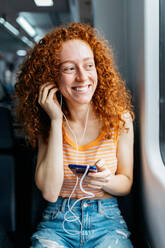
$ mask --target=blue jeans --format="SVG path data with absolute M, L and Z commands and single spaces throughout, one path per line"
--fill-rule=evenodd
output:
M 42 220 L 38 226 L 37 232 L 32 235 L 32 244 L 31 248 L 91 248 L 129 248 L 133 247 L 129 239 L 130 233 L 127 228 L 126 224 L 123 218 L 120 213 L 118 206 L 117 199 L 113 198 L 96 200 L 92 199 L 88 200 L 81 200 L 73 207 L 72 212 L 68 212 L 68 199 L 63 198 L 59 198 L 55 203 L 48 203 L 48 205 L 44 211 Z M 70 205 L 75 204 L 75 199 L 70 199 Z

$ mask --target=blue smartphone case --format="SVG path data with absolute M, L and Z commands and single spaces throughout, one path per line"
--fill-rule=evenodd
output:
M 76 169 L 76 172 L 80 172 L 81 173 L 85 172 L 85 171 L 87 167 L 87 165 L 82 165 L 74 164 L 70 164 L 67 166 L 71 169 Z M 88 171 L 91 171 L 89 172 L 93 171 L 97 171 L 97 167 L 95 166 L 90 166 Z

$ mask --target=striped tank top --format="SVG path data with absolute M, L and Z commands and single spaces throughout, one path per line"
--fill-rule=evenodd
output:
M 79 146 L 77 150 L 76 144 L 68 137 L 63 128 L 63 148 L 64 168 L 64 180 L 63 185 L 60 192 L 60 197 L 69 197 L 76 183 L 76 177 L 72 171 L 68 168 L 68 164 L 74 164 L 87 165 L 87 164 L 91 166 L 95 164 L 98 160 L 102 159 L 105 161 L 105 165 L 110 169 L 114 175 L 117 169 L 116 144 L 117 146 L 116 137 L 116 132 L 112 131 L 112 139 L 107 139 L 103 138 L 103 132 L 101 132 L 99 136 L 93 141 L 86 145 Z M 94 194 L 96 198 L 102 197 L 104 195 L 104 191 L 100 189 L 89 188 L 83 181 L 82 185 L 84 190 L 90 192 Z M 71 198 L 77 198 L 86 197 L 87 195 L 81 191 L 79 182 Z

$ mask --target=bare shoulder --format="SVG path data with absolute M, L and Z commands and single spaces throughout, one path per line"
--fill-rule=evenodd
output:
M 133 124 L 133 120 L 132 115 L 128 112 L 124 112 L 121 117 L 122 120 L 124 120 L 120 122 L 120 129 L 118 139 L 118 145 L 123 143 L 124 145 L 126 142 L 133 143 L 134 135 Z
M 133 152 L 134 140 L 133 121 L 132 115 L 128 112 L 126 112 L 122 114 L 121 119 L 124 121 L 121 121 L 121 127 L 118 138 L 117 147 L 117 153 L 118 163 L 117 174 L 123 174 L 125 175 L 132 180 L 133 174 Z
M 123 131 L 127 131 L 128 132 L 130 128 L 133 128 L 133 120 L 132 115 L 128 112 L 124 112 L 121 116 L 122 122 L 120 122 L 121 134 Z

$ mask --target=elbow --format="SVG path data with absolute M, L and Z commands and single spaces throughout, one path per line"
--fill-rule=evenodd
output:
M 126 188 L 118 192 L 114 192 L 116 193 L 113 195 L 120 196 L 124 196 L 129 195 L 131 191 L 131 187 L 129 188 L 126 189 Z
M 115 195 L 121 196 L 125 196 L 131 193 L 132 186 L 133 182 L 132 178 L 131 178 L 127 176 L 126 177 L 127 180 L 124 180 L 123 186 L 122 187 L 118 193 Z
M 53 190 L 51 188 L 47 189 L 49 188 L 42 186 L 44 185 L 40 185 L 36 183 L 37 188 L 39 189 L 42 195 L 42 196 L 44 199 L 45 200 L 49 202 L 56 202 L 58 198 L 60 190 L 61 189 Z
M 42 195 L 43 199 L 49 202 L 56 202 L 59 196 L 61 190 L 62 184 L 64 182 L 58 183 L 58 185 L 47 184 L 43 183 L 41 184 L 39 180 L 36 179 L 35 182 L 37 187 L 40 191 Z
M 127 195 L 131 193 L 132 185 L 132 181 L 130 180 L 129 186 L 128 184 L 124 191 L 122 195 L 121 193 L 121 196 Z
M 53 193 L 42 193 L 42 196 L 46 201 L 51 202 L 56 202 L 58 198 L 58 195 Z
M 120 196 L 124 196 L 129 195 L 131 191 L 131 187 L 129 188 L 122 193 L 121 194 Z
M 131 191 L 133 183 L 133 177 L 127 176 L 126 177 L 127 180 L 125 190 L 125 195 L 127 195 L 131 193 Z

